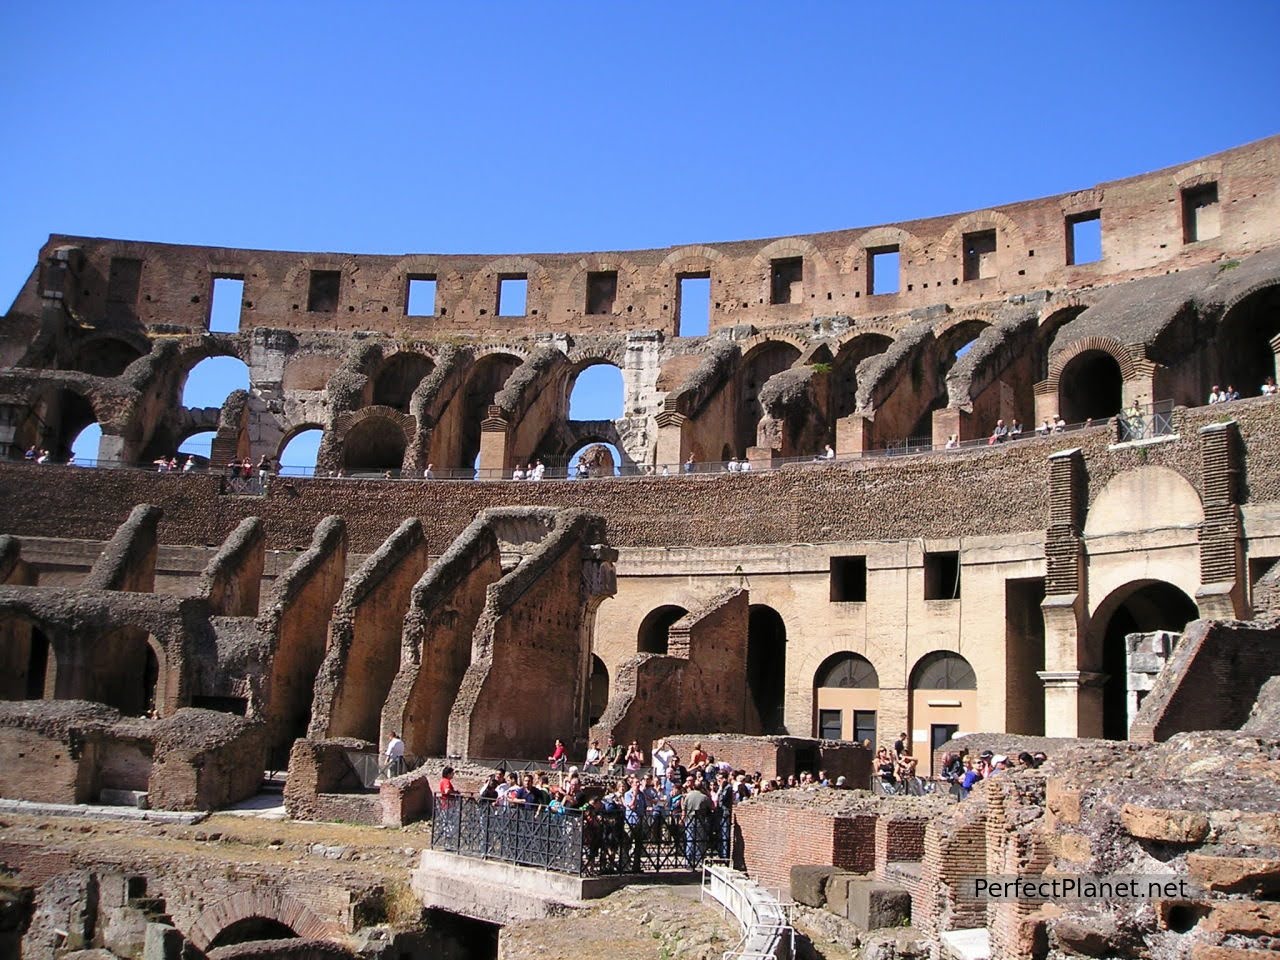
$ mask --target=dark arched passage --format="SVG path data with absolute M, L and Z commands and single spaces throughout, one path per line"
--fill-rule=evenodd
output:
M 264 940 L 280 940 L 297 938 L 297 933 L 291 928 L 278 920 L 257 916 L 243 918 L 232 923 L 219 932 L 208 945 L 207 950 L 238 944 Z
M 668 650 L 670 627 L 689 612 L 684 608 L 676 605 L 664 605 L 653 610 L 643 620 L 638 631 L 637 644 L 637 653 L 667 654 Z
M 1137 633 L 1147 633 L 1160 630 L 1181 632 L 1188 623 L 1200 616 L 1195 602 L 1179 588 L 1163 581 L 1153 581 L 1120 588 L 1100 604 L 1095 619 L 1100 615 L 1104 622 L 1095 626 L 1094 637 L 1096 655 L 1100 658 L 1099 668 L 1107 677 L 1103 689 L 1102 733 L 1105 738 L 1118 740 L 1127 739 L 1129 730 L 1129 707 L 1127 635 Z
M 1280 284 L 1259 290 L 1238 301 L 1224 316 L 1217 335 L 1218 385 L 1225 389 L 1230 385 L 1242 396 L 1258 396 L 1265 379 L 1276 375 L 1275 355 L 1270 342 L 1280 331 Z M 1201 392 L 1202 402 L 1208 391 L 1207 387 Z
M 592 668 L 589 691 L 589 725 L 595 725 L 603 715 L 608 704 L 610 679 L 608 670 L 602 659 L 598 656 L 593 654 L 591 660 Z
M 1059 380 L 1059 415 L 1068 423 L 1078 423 L 1088 420 L 1104 420 L 1118 414 L 1122 407 L 1122 392 L 1123 378 L 1119 364 L 1114 357 L 1104 351 L 1088 350 L 1073 358 L 1061 372 Z
M 387 406 L 405 413 L 409 413 L 409 404 L 413 393 L 424 378 L 432 372 L 434 364 L 428 357 L 412 352 L 396 353 L 386 361 L 375 379 L 372 397 L 372 404 Z
M 791 367 L 801 353 L 794 345 L 784 341 L 763 343 L 744 358 L 739 379 L 739 402 L 734 437 L 734 455 L 745 456 L 748 447 L 756 445 L 757 428 L 764 411 L 759 399 L 761 389 L 770 377 Z
M 347 472 L 397 470 L 401 469 L 407 444 L 402 428 L 396 423 L 384 417 L 372 416 L 354 425 L 343 440 L 342 465 Z
M 766 605 L 754 604 L 749 607 L 747 657 L 747 682 L 752 701 L 760 720 L 762 732 L 769 734 L 786 732 L 784 719 L 786 647 L 787 640 L 785 623 L 776 610 Z

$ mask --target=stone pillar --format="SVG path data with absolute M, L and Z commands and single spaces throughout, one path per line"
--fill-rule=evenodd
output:
M 664 410 L 654 419 L 657 429 L 656 452 L 655 462 L 660 469 L 662 465 L 669 465 L 671 473 L 677 473 L 689 454 L 686 444 L 685 427 L 687 418 L 676 410 Z
M 488 416 L 482 421 L 478 465 L 478 479 L 501 479 L 510 465 L 510 451 L 511 431 L 509 423 L 503 416 L 503 411 L 501 407 L 495 405 L 488 407 Z
M 874 434 L 874 421 L 865 414 L 853 413 L 836 421 L 836 437 L 835 448 L 838 456 L 856 456 L 870 450 Z
M 746 457 L 750 464 L 752 472 L 767 471 L 773 469 L 775 456 L 780 452 L 770 447 L 758 446 L 747 447 Z
M 975 439 L 980 435 L 975 433 L 977 426 L 971 412 L 960 408 L 946 407 L 932 413 L 932 441 L 935 449 L 945 448 L 948 438 L 953 434 L 961 441 Z
M 97 453 L 97 460 L 101 463 L 108 462 L 126 464 L 131 458 L 125 439 L 120 436 L 102 432 Z
M 1227 619 L 1248 617 L 1245 591 L 1247 579 L 1237 481 L 1241 471 L 1239 454 L 1241 445 L 1237 422 L 1210 424 L 1200 429 L 1204 518 L 1199 529 L 1201 582 L 1195 598 L 1201 617 Z
M 1047 419 L 1052 422 L 1056 417 L 1058 412 L 1058 397 L 1055 383 L 1045 379 L 1033 385 L 1034 401 L 1034 423 L 1024 426 L 1024 433 L 1032 431 Z
M 1144 358 L 1135 360 L 1133 375 L 1122 383 L 1122 409 L 1128 409 L 1135 405 L 1142 407 L 1152 403 L 1156 395 L 1156 372 L 1159 365 Z
M 1046 535 L 1046 595 L 1041 607 L 1045 622 L 1045 670 L 1038 674 L 1045 685 L 1045 735 L 1050 736 L 1085 736 L 1101 734 L 1102 700 L 1095 674 L 1082 672 L 1085 647 L 1087 599 L 1084 550 L 1081 538 L 1086 502 L 1084 461 L 1080 449 L 1069 449 L 1049 456 L 1049 483 L 1050 523 Z

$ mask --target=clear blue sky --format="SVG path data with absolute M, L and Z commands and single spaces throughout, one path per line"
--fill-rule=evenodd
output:
M 930 216 L 1056 193 L 1177 163 L 1280 131 L 1280 4 L 1272 0 L 1207 5 L 1182 2 L 954 3 L 334 3 L 4 3 L 0 27 L 0 302 L 11 303 L 49 232 L 247 247 L 364 252 L 523 252 L 617 249 L 795 234 Z

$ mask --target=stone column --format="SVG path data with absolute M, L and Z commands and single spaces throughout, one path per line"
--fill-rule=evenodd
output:
M 686 446 L 685 426 L 687 418 L 676 410 L 664 410 L 654 419 L 657 429 L 656 452 L 656 463 L 659 468 L 663 465 L 670 465 L 671 473 L 676 473 L 690 454 Z
M 1101 691 L 1095 681 L 1097 675 L 1082 673 L 1087 605 L 1084 549 L 1081 537 L 1085 507 L 1085 469 L 1081 450 L 1072 448 L 1049 456 L 1050 525 L 1046 533 L 1046 595 L 1041 607 L 1045 622 L 1045 670 L 1038 674 L 1045 685 L 1045 733 L 1049 736 L 1087 736 L 1101 733 L 1102 713 Z
M 953 434 L 961 441 L 975 439 L 979 436 L 976 432 L 977 425 L 971 412 L 958 408 L 948 407 L 932 412 L 932 441 L 935 449 L 945 448 L 948 438 Z
M 503 416 L 503 411 L 501 407 L 493 405 L 488 408 L 488 416 L 482 421 L 478 465 L 478 479 L 501 479 L 510 465 L 511 453 L 510 449 L 511 431 L 509 423 Z
M 853 413 L 836 421 L 836 437 L 835 448 L 838 456 L 852 456 L 859 455 L 871 449 L 871 445 L 874 435 L 874 421 L 865 414 Z

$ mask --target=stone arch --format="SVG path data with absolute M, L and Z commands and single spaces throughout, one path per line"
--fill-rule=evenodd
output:
M 1025 247 L 1025 238 L 1022 230 L 1015 221 L 1005 214 L 997 210 L 987 209 L 968 213 L 955 220 L 940 239 L 938 249 L 940 254 L 937 259 L 963 259 L 962 240 L 964 234 L 994 229 L 997 233 L 997 249 Z
M 617 253 L 590 254 L 579 259 L 572 270 L 563 274 L 557 292 L 560 298 L 569 304 L 568 313 L 586 313 L 586 285 L 587 273 L 616 271 L 618 282 L 613 312 L 630 312 L 635 294 L 641 285 L 642 278 L 639 267 L 629 259 Z
M 827 276 L 830 272 L 830 265 L 824 253 L 809 240 L 803 237 L 789 237 L 775 240 L 767 244 L 756 253 L 751 262 L 751 269 L 758 274 L 758 296 L 764 304 L 772 304 L 773 298 L 771 265 L 773 260 L 800 257 L 808 266 L 802 271 L 801 304 L 816 295 L 818 275 Z
M 756 445 L 758 425 L 765 412 L 759 398 L 761 390 L 770 377 L 791 367 L 802 356 L 807 345 L 802 339 L 790 335 L 768 336 L 761 335 L 744 342 L 736 376 L 737 396 L 737 407 L 735 411 L 732 440 L 733 455 L 745 455 L 747 448 Z
M 1215 335 L 1218 385 L 1224 388 L 1232 385 L 1243 397 L 1258 394 L 1265 379 L 1277 376 L 1276 353 L 1272 344 L 1280 334 L 1280 280 L 1271 280 L 1253 285 L 1235 296 L 1225 305 Z M 1205 387 L 1199 391 L 1201 403 L 1209 390 Z
M 856 410 L 858 386 L 857 368 L 864 360 L 882 353 L 892 345 L 894 337 L 890 333 L 863 329 L 855 334 L 841 339 L 832 359 L 831 396 L 831 415 L 834 420 L 850 415 Z
M 1075 297 L 1069 297 L 1066 302 L 1043 314 L 1038 322 L 1034 348 L 1035 354 L 1033 358 L 1034 367 L 1033 380 L 1040 383 L 1049 377 L 1050 356 L 1055 338 L 1060 330 L 1087 309 L 1088 305 Z
M 434 360 L 422 353 L 412 350 L 404 350 L 385 356 L 376 374 L 371 378 L 370 405 L 390 407 L 406 414 L 410 413 L 410 401 L 417 387 L 435 368 Z
M 435 277 L 437 284 L 437 298 L 435 315 L 442 316 L 447 315 L 447 307 L 441 299 L 442 284 L 449 269 L 439 257 L 428 254 L 412 254 L 401 257 L 392 263 L 386 272 L 374 286 L 376 293 L 390 308 L 394 307 L 400 316 L 407 316 L 409 280 L 424 277 Z
M 89 336 L 75 345 L 70 362 L 70 369 L 94 376 L 112 378 L 120 376 L 130 364 L 151 351 L 151 342 L 144 337 L 126 332 L 113 332 Z
M 340 276 L 338 300 L 335 305 L 335 313 L 342 305 L 351 306 L 349 302 L 351 295 L 346 291 L 354 284 L 349 258 L 331 254 L 312 254 L 303 256 L 285 272 L 282 287 L 283 291 L 292 291 L 291 311 L 307 313 L 310 276 L 311 271 L 324 271 L 337 272 Z
M 416 424 L 413 417 L 385 407 L 366 407 L 339 416 L 334 426 L 334 442 L 340 451 L 340 464 L 344 470 L 400 470 L 406 451 L 413 437 Z
M 905 276 L 906 267 L 922 264 L 926 259 L 926 250 L 924 242 L 914 234 L 900 227 L 886 225 L 867 230 L 853 241 L 841 257 L 841 271 L 846 274 L 858 273 L 864 280 L 858 292 L 866 294 L 868 281 L 866 280 L 870 250 L 897 246 L 900 257 L 900 272 Z
M 476 307 L 475 313 L 488 312 L 497 316 L 498 285 L 500 278 L 509 275 L 525 275 L 527 282 L 525 316 L 548 316 L 554 291 L 550 272 L 541 264 L 528 256 L 511 255 L 497 258 L 486 263 L 475 275 L 470 286 L 470 295 L 474 304 L 484 304 Z
M 923 731 L 926 740 L 922 743 L 913 739 L 912 752 L 920 762 L 919 769 L 924 776 L 933 770 L 942 745 L 958 733 L 971 732 L 977 728 L 978 683 L 976 673 L 967 659 L 957 652 L 946 650 L 933 650 L 920 657 L 910 671 L 908 685 L 908 731 Z
M 240 921 L 259 918 L 275 922 L 293 931 L 298 937 L 306 939 L 331 939 L 342 935 L 343 931 L 337 924 L 321 919 L 297 897 L 278 891 L 248 888 L 206 907 L 192 925 L 187 935 L 188 939 L 202 951 L 208 949 L 220 933 Z
M 589 727 L 595 726 L 606 710 L 610 694 L 610 677 L 608 669 L 603 660 L 597 654 L 592 654 L 591 660 L 592 668 L 589 680 Z
M 669 643 L 669 629 L 676 622 L 689 614 L 685 607 L 673 604 L 664 604 L 650 611 L 642 621 L 637 632 L 637 653 L 667 654 Z
M 1188 479 L 1172 468 L 1148 465 L 1127 470 L 1112 477 L 1095 496 L 1089 506 L 1083 534 L 1087 538 L 1173 528 L 1198 529 L 1205 517 L 1200 495 Z
M 879 676 L 873 664 L 865 656 L 849 651 L 839 651 L 826 657 L 813 673 L 813 735 L 828 739 L 861 740 L 869 738 L 875 744 L 877 737 L 877 714 L 879 710 Z
M 1160 630 L 1181 633 L 1189 622 L 1200 617 L 1197 605 L 1190 595 L 1169 581 L 1148 578 L 1135 580 L 1118 587 L 1100 602 L 1090 619 L 1082 665 L 1085 670 L 1102 675 L 1101 719 L 1096 725 L 1106 739 L 1127 739 L 1130 725 L 1140 699 L 1140 692 L 1129 688 L 1126 636 L 1135 633 L 1148 633 Z
M 56 388 L 46 394 L 42 418 L 46 429 L 38 444 L 48 449 L 53 462 L 65 462 L 72 451 L 72 444 L 82 431 L 95 422 L 105 427 L 111 425 L 111 420 L 101 415 L 99 411 L 109 409 L 97 391 L 91 387 L 68 380 L 56 383 Z
M 1097 420 L 1105 420 L 1119 413 L 1123 406 L 1123 376 L 1119 365 L 1110 353 L 1100 350 L 1078 352 L 1063 369 L 1058 379 L 1058 415 L 1070 424 Z
M 1119 366 L 1124 381 L 1132 380 L 1137 374 L 1137 363 L 1130 348 L 1115 338 L 1103 335 L 1084 337 L 1070 344 L 1051 357 L 1047 378 L 1056 388 L 1063 369 L 1073 359 L 1084 352 L 1096 350 L 1110 354 Z
M 0 700 L 25 700 L 54 699 L 56 690 L 58 671 L 58 652 L 53 641 L 50 628 L 39 619 L 21 611 L 5 610 L 0 612 Z

